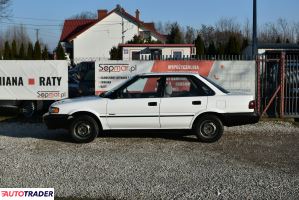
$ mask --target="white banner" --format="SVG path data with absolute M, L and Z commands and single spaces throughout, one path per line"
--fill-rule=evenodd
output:
M 68 97 L 68 65 L 67 61 L 49 60 L 45 61 L 39 60 L 10 60 L 0 60 L 0 100 L 58 100 L 63 99 Z

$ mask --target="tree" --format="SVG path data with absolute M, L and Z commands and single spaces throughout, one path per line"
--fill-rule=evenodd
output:
M 8 18 L 10 16 L 10 12 L 9 8 L 10 6 L 11 0 L 0 0 L 0 20 L 6 18 Z
M 195 29 L 193 27 L 187 26 L 187 29 L 185 35 L 185 42 L 188 43 L 193 43 L 195 39 Z
M 233 55 L 239 55 L 241 52 L 241 46 L 239 41 L 237 37 L 235 36 L 237 35 L 231 35 L 229 38 L 229 40 L 226 47 L 226 54 Z
M 249 43 L 247 38 L 243 38 L 241 50 L 243 50 L 248 47 Z
M 25 59 L 25 48 L 23 43 L 22 42 L 19 50 L 19 59 Z
M 281 40 L 279 36 L 278 36 L 276 40 L 276 43 L 281 43 Z
M 58 43 L 58 45 L 55 52 L 56 52 L 56 59 L 59 60 L 65 60 L 66 58 L 65 52 L 61 44 L 62 43 Z
M 10 60 L 11 58 L 11 51 L 10 46 L 8 41 L 5 42 L 4 53 L 4 59 L 6 60 Z
M 203 41 L 200 35 L 201 34 L 198 34 L 196 39 L 195 39 L 196 55 L 203 55 L 205 52 L 205 46 Z
M 13 39 L 11 50 L 11 59 L 17 59 L 18 58 L 17 51 L 16 41 L 14 40 Z
M 26 56 L 28 60 L 32 60 L 33 58 L 33 46 L 31 42 L 28 43 L 27 55 L 28 56 Z
M 48 60 L 49 59 L 49 55 L 48 50 L 46 46 L 44 46 L 44 48 L 42 52 L 42 59 L 44 60 Z
M 39 41 L 36 41 L 34 47 L 33 58 L 36 60 L 41 60 L 42 59 L 41 50 L 40 44 Z
M 78 14 L 74 15 L 68 19 L 95 19 L 97 18 L 97 14 L 89 11 L 84 11 Z
M 207 54 L 210 55 L 216 55 L 217 53 L 217 51 L 215 45 L 213 41 L 211 41 L 208 47 L 208 49 Z
M 177 22 L 176 22 L 172 24 L 170 32 L 167 38 L 167 43 L 172 44 L 179 44 L 184 43 L 183 36 L 179 26 Z
M 110 52 L 110 60 L 121 60 L 122 58 L 122 49 L 119 47 L 114 47 L 110 50 L 109 54 Z

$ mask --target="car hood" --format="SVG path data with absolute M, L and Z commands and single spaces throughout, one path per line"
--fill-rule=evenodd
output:
M 103 99 L 103 98 L 96 96 L 88 96 L 86 97 L 80 97 L 68 99 L 61 100 L 56 102 L 51 105 L 51 106 L 55 106 L 68 104 L 77 103 L 82 103 L 80 102 L 88 103 L 96 101 L 98 102 L 98 101 Z

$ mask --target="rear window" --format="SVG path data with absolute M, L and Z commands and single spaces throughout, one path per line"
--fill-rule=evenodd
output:
M 227 93 L 225 94 L 230 93 L 230 92 L 225 89 L 217 84 L 207 77 L 200 76 L 206 80 L 218 89 L 224 93 Z

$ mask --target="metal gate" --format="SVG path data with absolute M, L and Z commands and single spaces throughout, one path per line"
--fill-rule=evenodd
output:
M 283 52 L 281 53 L 274 53 L 266 55 L 262 55 L 258 56 L 257 60 L 257 93 L 258 109 L 259 113 L 263 116 L 276 117 L 278 116 L 282 118 L 285 117 L 299 118 L 299 59 L 298 55 L 287 55 Z

